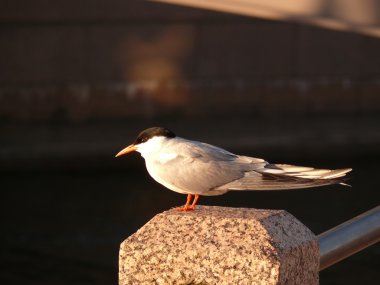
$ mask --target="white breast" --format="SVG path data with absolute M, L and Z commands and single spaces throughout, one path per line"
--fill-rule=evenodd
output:
M 151 177 L 159 183 L 163 185 L 167 188 L 173 191 L 183 194 L 189 194 L 189 192 L 181 188 L 176 186 L 175 179 L 167 172 L 165 168 L 164 163 L 169 161 L 171 160 L 166 160 L 169 158 L 174 159 L 177 155 L 174 157 L 171 155 L 169 155 L 164 158 L 166 162 L 161 162 L 157 163 L 157 159 L 155 163 L 154 161 L 145 159 L 146 165 L 147 170 Z
M 172 153 L 168 153 L 167 152 L 163 153 L 159 153 L 158 158 L 159 163 L 164 164 L 178 157 L 178 154 L 173 152 Z

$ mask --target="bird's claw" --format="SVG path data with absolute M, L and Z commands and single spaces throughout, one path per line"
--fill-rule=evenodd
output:
M 179 207 L 177 208 L 173 208 L 177 211 L 193 211 L 194 209 L 194 207 Z

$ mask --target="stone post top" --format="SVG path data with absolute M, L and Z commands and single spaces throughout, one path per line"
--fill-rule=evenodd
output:
M 189 284 L 193 282 L 199 284 L 318 284 L 319 252 L 317 240 L 314 234 L 305 226 L 290 214 L 282 210 L 265 210 L 241 208 L 232 208 L 209 206 L 197 206 L 193 212 L 179 212 L 173 209 L 164 212 L 157 215 L 145 225 L 121 244 L 120 253 L 120 265 L 119 278 L 120 284 Z
M 207 206 L 197 205 L 194 211 L 181 212 L 171 209 L 157 215 L 143 227 L 147 230 L 151 228 L 155 230 L 149 235 L 157 235 L 154 233 L 164 232 L 161 236 L 167 236 L 174 229 L 172 238 L 172 242 L 175 242 L 175 236 L 181 233 L 187 237 L 202 238 L 202 234 L 208 235 L 212 233 L 215 240 L 219 239 L 225 242 L 238 243 L 248 238 L 259 240 L 268 241 L 281 247 L 290 247 L 307 240 L 316 240 L 315 236 L 311 231 L 292 215 L 284 210 L 257 209 L 251 208 L 237 208 L 214 206 Z M 158 236 L 156 240 L 162 240 Z
M 252 208 L 237 208 L 214 206 L 209 206 L 197 205 L 194 211 L 177 211 L 173 208 L 158 215 L 169 215 L 186 216 L 193 217 L 195 216 L 199 218 L 204 217 L 210 217 L 232 219 L 254 219 L 259 220 L 264 219 L 273 215 L 281 214 L 286 212 L 283 210 L 256 209 Z

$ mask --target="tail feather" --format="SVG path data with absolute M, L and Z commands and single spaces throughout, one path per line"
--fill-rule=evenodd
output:
M 316 169 L 309 167 L 304 167 L 282 164 L 267 164 L 265 167 L 245 173 L 244 177 L 231 182 L 225 185 L 219 186 L 216 190 L 277 190 L 296 189 L 322 186 L 334 184 L 348 185 L 344 183 L 346 174 L 352 170 L 351 168 L 338 169 L 334 170 L 324 169 Z
M 262 169 L 257 172 L 264 173 L 275 174 L 279 174 L 287 176 L 291 176 L 300 178 L 313 179 L 333 179 L 345 176 L 349 172 L 353 169 L 349 168 L 339 169 L 334 170 L 326 169 L 317 169 L 309 167 L 302 167 L 284 164 L 269 164 Z

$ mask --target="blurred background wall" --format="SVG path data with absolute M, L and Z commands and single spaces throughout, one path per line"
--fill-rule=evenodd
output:
M 205 204 L 252 207 L 285 208 L 318 233 L 379 203 L 374 179 L 380 170 L 377 164 L 380 152 L 380 37 L 377 33 L 380 19 L 379 6 L 376 1 L 361 1 L 362 5 L 349 7 L 341 1 L 306 1 L 311 5 L 306 16 L 296 16 L 292 13 L 274 17 L 261 14 L 254 17 L 146 1 L 117 0 L 49 1 L 1 0 L 0 5 L 0 168 L 2 172 L 2 212 L 4 260 L 1 278 L 11 284 L 23 283 L 26 279 L 33 284 L 103 284 L 116 281 L 118 244 L 156 213 L 182 203 L 183 197 L 164 190 L 146 175 L 143 163 L 138 156 L 117 160 L 113 159 L 114 154 L 131 142 L 139 131 L 153 125 L 165 125 L 182 136 L 205 141 L 239 152 L 277 162 L 304 163 L 326 167 L 355 167 L 354 190 L 342 191 L 337 188 L 307 192 L 267 194 L 246 193 L 205 200 Z M 359 270 L 371 280 L 376 277 L 376 264 L 370 260 L 379 256 L 379 247 L 336 271 L 326 271 L 321 284 L 347 284 L 354 278 L 350 275 L 342 281 L 342 272 Z M 261 10 L 250 7 L 253 12 Z
M 80 149 L 82 154 L 88 153 L 88 142 L 82 145 L 77 136 L 72 133 L 74 123 L 80 134 L 94 133 L 87 123 L 125 121 L 124 128 L 118 125 L 114 133 L 127 132 L 128 136 L 143 128 L 166 118 L 169 122 L 190 121 L 190 126 L 182 128 L 184 132 L 199 122 L 210 123 L 209 130 L 222 118 L 244 120 L 236 125 L 232 129 L 242 127 L 240 132 L 266 124 L 272 128 L 293 130 L 293 122 L 307 121 L 301 129 L 305 133 L 308 124 L 319 129 L 321 135 L 309 140 L 326 139 L 331 143 L 331 136 L 337 136 L 347 144 L 377 144 L 380 139 L 372 127 L 378 124 L 380 80 L 380 37 L 356 32 L 355 24 L 367 15 L 372 26 L 379 22 L 377 2 L 369 1 L 364 11 L 354 6 L 352 12 L 360 11 L 359 20 L 352 16 L 344 31 L 302 24 L 287 20 L 275 21 L 145 1 L 72 1 L 1 1 L 0 18 L 0 125 L 13 135 L 3 137 L 2 158 L 11 157 L 13 161 L 18 157 L 27 157 L 36 151 L 40 155 L 58 155 L 63 148 Z M 350 14 L 338 5 L 327 4 L 322 1 L 305 1 L 311 3 L 315 14 L 330 15 L 346 19 Z M 57 125 L 55 131 L 72 141 L 61 148 L 50 135 L 50 143 L 46 138 L 51 132 L 40 125 Z M 97 144 L 102 150 L 125 143 L 125 136 L 112 136 L 107 140 L 98 138 Z M 27 151 L 17 145 L 26 136 L 37 137 L 49 146 L 41 148 L 31 142 Z M 285 118 L 297 118 L 286 126 L 282 126 Z M 138 120 L 136 128 L 127 123 L 132 120 Z M 361 132 L 359 141 L 352 132 Z M 29 127 L 13 129 L 14 124 Z M 347 122 L 346 118 L 355 118 L 354 122 Z

